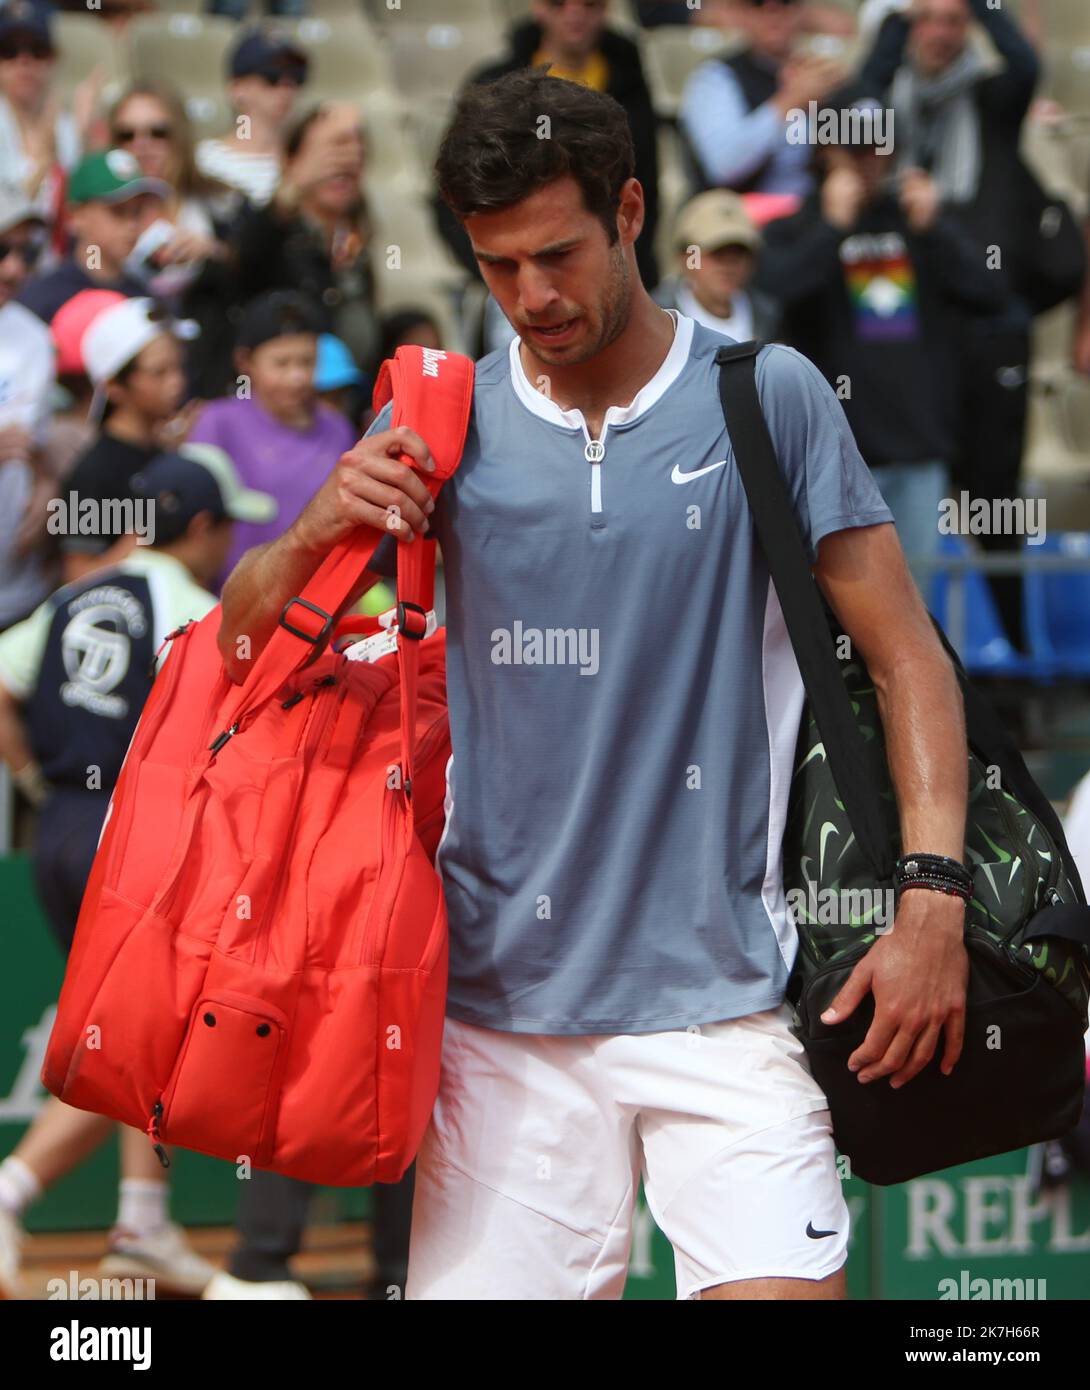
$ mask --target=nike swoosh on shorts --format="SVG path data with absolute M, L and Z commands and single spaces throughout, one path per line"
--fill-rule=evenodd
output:
M 727 459 L 718 462 L 690 472 L 682 472 L 676 463 L 670 475 L 672 483 L 679 484 L 695 479 L 726 464 Z

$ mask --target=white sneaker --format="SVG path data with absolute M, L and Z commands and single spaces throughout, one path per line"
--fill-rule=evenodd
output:
M 20 1251 L 24 1238 L 24 1231 L 17 1217 L 5 1208 L 0 1206 L 0 1300 L 18 1300 L 21 1296 L 19 1280 Z
M 313 1298 L 306 1286 L 296 1281 L 270 1281 L 258 1282 L 242 1280 L 222 1270 L 216 1273 L 200 1297 L 206 1300 L 309 1300 Z
M 141 1236 L 124 1227 L 116 1226 L 109 1232 L 108 1253 L 101 1262 L 99 1268 L 101 1274 L 114 1277 L 155 1279 L 157 1286 L 175 1293 L 199 1296 L 217 1272 L 217 1267 L 199 1255 L 190 1245 L 183 1229 L 175 1223 L 167 1223 L 157 1231 Z

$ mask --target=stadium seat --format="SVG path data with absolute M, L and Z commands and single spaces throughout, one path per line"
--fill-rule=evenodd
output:
M 656 111 L 663 117 L 676 117 L 685 83 L 695 68 L 710 58 L 728 53 L 738 48 L 741 41 L 739 35 L 708 27 L 663 26 L 646 32 L 643 39 L 644 66 Z
M 691 191 L 691 180 L 681 152 L 678 134 L 673 126 L 665 122 L 660 124 L 658 134 L 659 174 L 659 221 L 656 231 L 655 248 L 660 274 L 664 278 L 674 273 L 674 224 L 679 210 L 689 198 Z
M 423 196 L 431 189 L 431 179 L 427 167 L 421 159 L 410 121 L 410 110 L 399 100 L 373 96 L 361 105 L 362 114 L 367 134 L 366 173 L 367 182 L 387 192 Z
M 101 100 L 107 107 L 120 94 L 129 79 L 123 46 L 118 43 L 115 33 L 97 13 L 61 13 L 53 16 L 51 23 L 58 54 L 55 79 L 57 96 L 65 103 L 69 101 L 75 88 L 97 68 L 101 68 L 106 77 Z
M 389 51 L 381 33 L 361 14 L 328 20 L 318 17 L 289 21 L 277 20 L 274 28 L 292 34 L 309 55 L 311 65 L 307 86 L 302 99 L 343 100 L 363 103 L 373 95 L 392 92 Z
M 1042 662 L 1051 662 L 1058 673 L 1069 676 L 1090 677 L 1090 533 L 1058 532 L 1047 535 L 1042 545 L 1034 548 L 1034 553 L 1040 555 L 1060 555 L 1081 559 L 1085 566 L 1080 572 L 1028 573 L 1025 582 L 1027 632 L 1033 652 Z
M 377 286 L 377 300 L 379 311 L 384 315 L 406 308 L 422 309 L 435 320 L 440 330 L 440 337 L 444 347 L 454 351 L 465 351 L 465 341 L 456 307 L 457 291 L 451 287 L 428 277 L 417 279 L 406 277 L 401 278 L 386 276 L 379 280 Z
M 220 97 L 224 90 L 226 53 L 237 37 L 237 25 L 225 18 L 186 14 L 148 14 L 135 17 L 126 32 L 130 69 L 135 79 L 162 78 L 170 81 L 190 98 L 198 96 Z
M 394 82 L 400 92 L 410 99 L 417 93 L 426 93 L 430 97 L 444 95 L 453 97 L 472 70 L 503 55 L 503 37 L 493 24 L 477 22 L 465 25 L 450 24 L 444 23 L 389 25 L 387 32 L 393 63 Z
M 420 160 L 421 168 L 428 172 L 428 179 L 441 142 L 450 122 L 452 111 L 450 99 L 444 97 L 431 100 L 413 101 L 407 112 L 408 126 Z
M 1035 479 L 1061 479 L 1070 483 L 1090 481 L 1090 381 L 1076 373 L 1070 363 L 1074 316 L 1073 306 L 1066 304 L 1037 320 L 1034 339 L 1035 357 L 1031 371 L 1025 475 Z
M 401 9 L 388 9 L 384 0 L 375 0 L 369 12 L 390 31 L 403 24 L 419 25 L 429 20 L 455 25 L 490 24 L 498 34 L 507 26 L 507 14 L 502 0 L 439 0 L 438 4 L 425 0 L 401 0 Z
M 935 575 L 932 586 L 930 609 L 959 655 L 968 674 L 1003 676 L 1031 676 L 1043 678 L 1049 673 L 1037 660 L 1021 656 L 1014 648 L 1005 634 L 988 582 L 983 574 L 974 570 L 955 572 L 940 569 Z M 955 558 L 971 556 L 973 552 L 966 539 L 959 535 L 942 535 L 940 539 L 940 555 Z
M 308 15 L 319 20 L 340 22 L 344 18 L 351 20 L 367 15 L 368 10 L 363 0 L 309 0 L 307 7 Z M 385 8 L 384 4 L 379 0 L 380 5 Z
M 1081 122 L 1073 118 L 1055 122 L 1031 119 L 1025 121 L 1022 128 L 1021 152 L 1044 188 L 1053 194 L 1064 197 L 1076 207 L 1082 206 L 1085 199 L 1087 177 L 1090 172 L 1090 159 L 1078 167 L 1073 156 L 1073 148 L 1082 143 L 1076 139 Z
M 1046 46 L 1043 92 L 1058 102 L 1068 111 L 1080 115 L 1090 115 L 1090 44 L 1064 45 L 1050 41 Z
M 1067 302 L 1037 317 L 1033 323 L 1032 350 L 1032 374 L 1038 378 L 1052 380 L 1070 368 L 1075 316 L 1075 306 L 1073 302 Z
M 466 278 L 466 271 L 457 265 L 437 231 L 431 206 L 423 196 L 412 196 L 379 183 L 372 178 L 366 182 L 366 192 L 378 246 L 373 261 L 377 276 L 385 285 L 381 298 L 394 293 L 399 282 L 405 280 L 413 282 L 428 281 L 439 286 L 459 286 Z
M 192 124 L 195 139 L 216 138 L 229 134 L 234 126 L 235 112 L 229 101 L 224 96 L 217 94 L 199 94 L 192 96 L 186 96 L 185 103 L 188 116 Z
M 633 9 L 627 0 L 609 0 L 607 19 L 609 26 L 624 32 L 630 32 L 639 26 Z M 531 17 L 529 0 L 495 0 L 504 19 L 505 27 L 510 23 L 525 20 Z M 458 0 L 463 4 L 472 4 L 474 0 Z
M 1049 0 L 1044 7 L 1044 31 L 1050 41 L 1074 46 L 1081 43 L 1090 45 L 1090 15 L 1085 0 Z M 1019 23 L 1024 19 L 1027 8 L 1026 0 L 1003 0 L 1004 6 Z

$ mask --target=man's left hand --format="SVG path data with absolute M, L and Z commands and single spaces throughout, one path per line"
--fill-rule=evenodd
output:
M 944 1032 L 945 1040 L 941 1069 L 948 1076 L 960 1057 L 964 1036 L 969 961 L 964 942 L 965 903 L 958 897 L 920 888 L 905 891 L 900 899 L 893 928 L 874 943 L 821 1018 L 825 1024 L 839 1024 L 852 1014 L 869 992 L 874 994 L 875 1014 L 865 1038 L 847 1062 L 862 1083 L 888 1076 L 895 1090 L 913 1078 L 928 1065 Z

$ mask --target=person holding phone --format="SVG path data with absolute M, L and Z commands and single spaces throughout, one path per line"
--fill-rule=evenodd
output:
M 938 552 L 938 508 L 949 490 L 958 414 L 958 366 L 953 325 L 964 318 L 993 312 L 1002 303 L 1002 286 L 987 267 L 985 251 L 944 209 L 935 179 L 921 168 L 893 169 L 893 159 L 876 144 L 850 144 L 851 125 L 842 125 L 842 144 L 817 147 L 818 189 L 795 216 L 768 224 L 759 283 L 782 304 L 781 338 L 810 358 L 838 392 L 860 449 L 894 515 L 901 541 L 918 586 L 927 594 L 932 574 L 928 564 Z M 880 110 L 877 101 L 861 96 L 843 108 L 861 115 Z
M 320 328 L 344 340 L 357 362 L 371 361 L 379 344 L 379 327 L 374 301 L 374 276 L 370 261 L 372 225 L 362 183 L 365 165 L 365 137 L 358 109 L 347 103 L 329 103 L 308 108 L 293 124 L 286 139 L 284 171 L 272 200 L 264 207 L 250 206 L 243 210 L 232 237 L 240 297 L 245 301 L 271 290 L 294 290 L 306 297 L 320 319 Z

